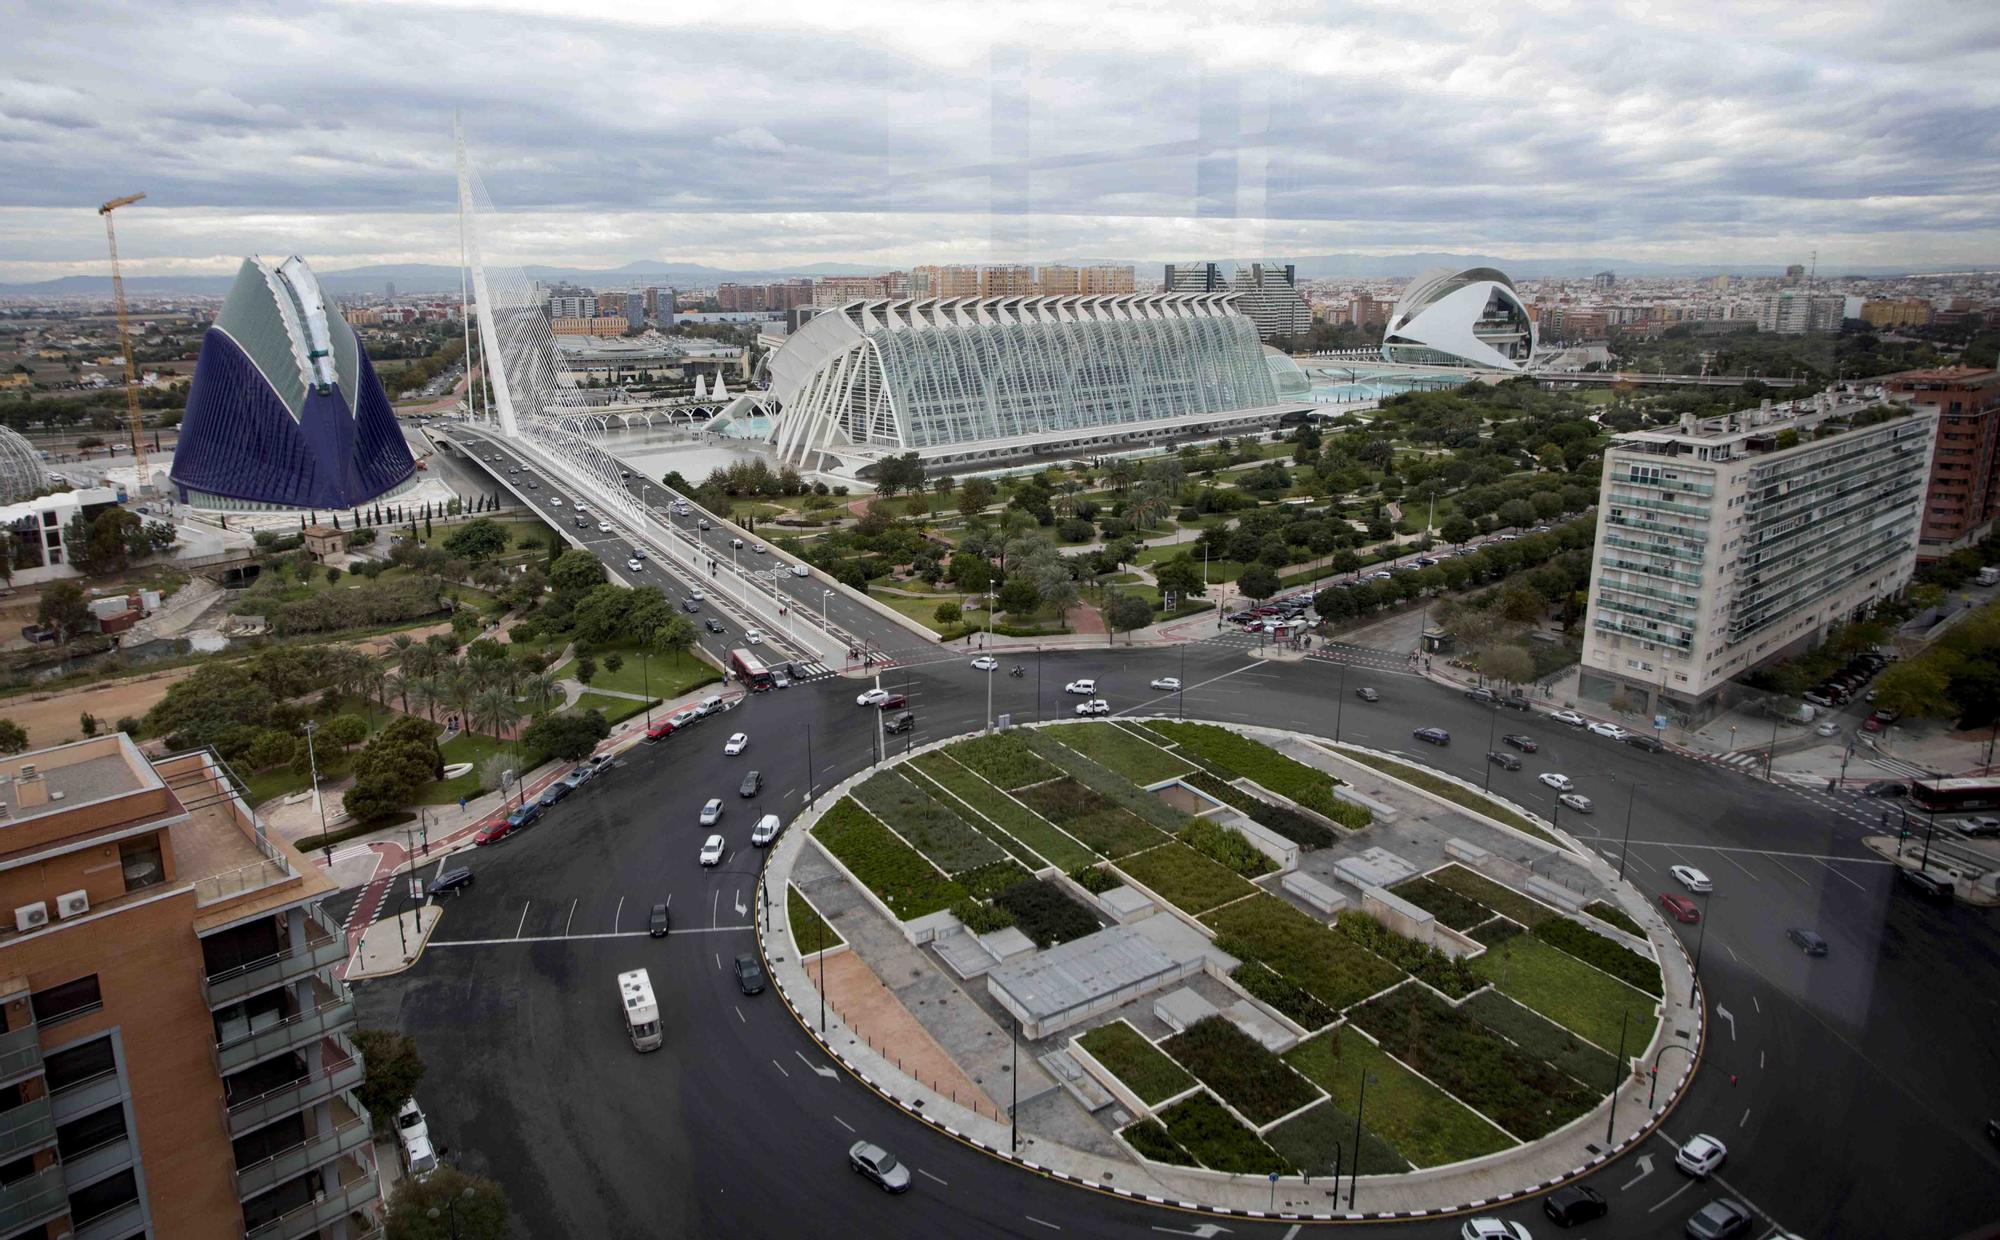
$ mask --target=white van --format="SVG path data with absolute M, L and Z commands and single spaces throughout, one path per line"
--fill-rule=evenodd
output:
M 427 1134 L 418 1134 L 403 1141 L 402 1153 L 404 1166 L 411 1178 L 421 1181 L 437 1170 L 439 1162 L 432 1144 Z
M 767 814 L 760 819 L 753 830 L 750 841 L 754 847 L 762 847 L 770 844 L 781 830 L 781 822 L 776 814 Z
M 724 706 L 723 698 L 718 695 L 711 695 L 702 699 L 695 708 L 700 716 L 705 717 L 720 712 Z

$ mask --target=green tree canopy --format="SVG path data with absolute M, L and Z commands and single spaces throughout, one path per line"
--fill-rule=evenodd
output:
M 447 1164 L 421 1180 L 410 1177 L 401 1178 L 391 1197 L 386 1225 L 387 1240 L 508 1240 L 512 1236 L 511 1207 L 501 1187 L 491 1179 L 467 1174 Z
M 1130 632 L 1151 623 L 1153 616 L 1153 607 L 1147 600 L 1138 596 L 1124 593 L 1114 593 L 1103 608 L 1104 619 L 1111 633 Z
M 580 761 L 590 756 L 597 743 L 609 735 L 609 725 L 599 710 L 593 709 L 579 714 L 546 715 L 537 719 L 522 732 L 521 741 L 527 747 L 566 761 Z
M 356 1028 L 353 1038 L 365 1061 L 364 1079 L 356 1090 L 356 1095 L 368 1111 L 378 1129 L 388 1129 L 400 1104 L 410 1097 L 426 1069 L 413 1037 L 393 1031 L 363 1028 Z
M 1261 562 L 1247 567 L 1238 578 L 1237 586 L 1245 597 L 1255 600 L 1263 600 L 1275 595 L 1281 587 L 1277 572 Z
M 477 563 L 503 553 L 509 544 L 506 528 L 490 518 L 480 517 L 451 531 L 443 541 L 443 548 L 451 555 Z

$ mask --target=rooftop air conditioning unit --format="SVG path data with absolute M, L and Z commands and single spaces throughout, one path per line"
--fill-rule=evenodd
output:
M 36 902 L 17 907 L 14 912 L 17 931 L 27 931 L 48 924 L 48 911 L 46 902 Z
M 57 896 L 57 909 L 59 918 L 67 918 L 81 915 L 89 910 L 89 900 L 86 890 L 77 890 Z

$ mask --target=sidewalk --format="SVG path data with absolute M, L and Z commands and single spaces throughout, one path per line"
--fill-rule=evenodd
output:
M 1606 1142 L 1609 1101 L 1541 1142 L 1476 1160 L 1395 1176 L 1369 1176 L 1352 1212 L 1342 1211 L 1325 1186 L 1289 1176 L 1279 1180 L 1173 1168 L 1101 1151 L 1086 1151 L 1023 1131 L 1014 1154 L 1014 1132 L 1003 1119 L 980 1115 L 897 1069 L 893 1051 L 884 1053 L 828 1006 L 825 1035 L 820 1034 L 819 973 L 799 961 L 786 931 L 787 907 L 783 894 L 795 872 L 815 883 L 816 902 L 824 883 L 803 876 L 823 864 L 802 816 L 771 849 L 762 879 L 773 898 L 757 900 L 759 937 L 769 973 L 801 1026 L 858 1079 L 909 1113 L 992 1154 L 1052 1176 L 1127 1197 L 1227 1214 L 1304 1219 L 1412 1218 L 1442 1215 L 1540 1193 L 1619 1155 L 1660 1123 L 1690 1082 L 1701 1053 L 1706 1026 L 1687 953 L 1638 892 L 1615 884 L 1615 870 L 1593 851 L 1572 862 L 1612 888 L 1623 910 L 1648 928 L 1648 939 L 1663 965 L 1664 993 L 1654 1046 L 1687 1046 L 1693 1052 L 1666 1064 L 1666 1087 L 1649 1110 L 1647 1071 L 1635 1068 L 1617 1093 L 1613 1141 Z M 868 928 L 860 919 L 882 919 L 859 898 L 844 916 L 821 908 L 853 945 L 856 933 L 901 936 L 888 924 Z

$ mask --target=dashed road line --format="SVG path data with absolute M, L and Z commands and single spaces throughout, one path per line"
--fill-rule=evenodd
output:
M 525 920 L 532 902 L 524 902 L 524 905 L 519 924 L 518 923 L 515 938 L 519 939 L 525 926 Z
M 1059 1225 L 1031 1216 L 1023 1215 L 1028 1221 L 1049 1229 L 1058 1231 L 1063 1230 Z
M 943 1186 L 948 1187 L 948 1182 L 937 1176 L 921 1169 L 918 1169 L 918 1173 L 926 1177 Z
M 852 1126 L 846 1123 L 846 1121 L 837 1115 L 833 1115 L 834 1120 L 851 1133 L 856 1133 L 857 1130 Z
M 790 1075 L 774 1057 L 771 1061 L 774 1067 L 788 1080 Z
M 433 939 L 428 942 L 428 947 L 480 946 L 599 940 L 647 936 L 649 932 L 644 930 L 590 933 L 566 935 L 529 936 L 509 938 L 489 938 L 462 940 L 445 940 Z M 707 927 L 679 928 L 668 931 L 670 935 L 712 934 L 754 930 L 754 924 L 747 923 L 738 925 Z
M 1648 1209 L 1648 1213 L 1656 1212 L 1668 1205 L 1679 1196 L 1693 1187 L 1694 1181 L 1688 1180 L 1661 1201 Z

